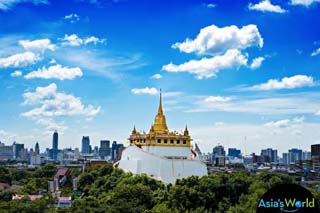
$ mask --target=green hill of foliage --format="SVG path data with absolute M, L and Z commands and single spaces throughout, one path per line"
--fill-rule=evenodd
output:
M 148 177 L 145 175 L 133 175 L 130 173 L 126 173 L 119 169 L 115 169 L 110 165 L 105 165 L 91 168 L 81 175 L 78 184 L 79 188 L 82 193 L 82 197 L 73 196 L 73 200 L 72 207 L 68 209 L 56 209 L 53 205 L 54 201 L 49 195 L 44 198 L 31 202 L 26 199 L 18 201 L 9 201 L 4 192 L 0 193 L 0 212 L 71 212 L 82 213 L 86 212 L 134 213 L 139 213 L 192 212 L 196 213 L 205 212 L 225 212 L 246 213 L 255 212 L 257 202 L 261 195 L 272 186 L 281 183 L 295 183 L 294 179 L 286 175 L 263 173 L 256 175 L 252 175 L 245 171 L 241 171 L 232 173 L 219 172 L 213 175 L 209 175 L 201 177 L 190 177 L 186 179 L 178 180 L 175 185 L 165 185 L 161 182 Z M 20 192 L 29 193 L 35 190 L 40 190 L 43 185 L 41 181 L 44 177 L 45 181 L 50 175 L 54 175 L 52 166 L 47 166 L 26 177 L 27 181 Z M 7 175 L 1 176 L 7 180 L 17 181 L 10 171 L 5 171 Z M 319 192 L 312 190 L 316 197 L 320 198 Z M 2 170 L 4 169 L 0 167 L 0 174 L 4 174 Z M 39 176 L 34 174 L 44 173 Z

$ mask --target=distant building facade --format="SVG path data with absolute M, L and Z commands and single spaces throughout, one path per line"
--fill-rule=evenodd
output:
M 24 144 L 19 144 L 15 142 L 13 144 L 13 156 L 15 160 L 21 160 L 25 158 L 25 155 Z
M 84 154 L 90 154 L 90 140 L 89 136 L 83 136 L 82 139 L 82 148 L 81 153 Z
M 116 140 L 115 142 L 114 140 L 112 145 L 111 152 L 111 160 L 120 160 L 122 151 L 124 150 L 124 145 L 122 144 L 117 144 Z
M 213 148 L 212 157 L 212 164 L 216 166 L 225 166 L 225 158 L 226 154 L 223 146 L 221 145 L 219 145 Z
M 0 159 L 6 160 L 10 160 L 14 158 L 13 151 L 13 146 L 6 146 L 4 143 L 0 142 Z
M 320 176 L 320 144 L 313 144 L 315 145 L 311 145 L 311 152 L 312 166 L 314 171 L 316 172 L 317 176 Z
M 38 144 L 38 141 L 35 145 L 35 152 L 38 156 L 40 153 L 39 142 Z
M 261 152 L 261 157 L 266 156 L 268 156 L 271 163 L 275 163 L 278 162 L 277 151 L 276 149 L 268 148 L 266 149 L 262 149 Z
M 100 146 L 99 155 L 101 159 L 105 159 L 106 157 L 110 156 L 110 141 L 108 140 L 101 140 L 100 142 Z
M 241 150 L 234 148 L 229 148 L 228 151 L 228 156 L 231 157 L 237 158 L 241 157 Z
M 56 130 L 53 134 L 52 147 L 52 158 L 53 160 L 57 160 L 58 152 L 58 133 Z

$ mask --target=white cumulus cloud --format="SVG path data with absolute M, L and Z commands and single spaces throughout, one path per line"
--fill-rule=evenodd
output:
M 73 79 L 77 77 L 81 77 L 83 74 L 80 68 L 78 67 L 70 68 L 66 67 L 62 67 L 62 66 L 58 64 L 48 67 L 49 68 L 44 67 L 35 71 L 33 71 L 24 76 L 27 79 L 37 78 L 50 79 L 54 79 L 65 80 L 65 79 L 69 80 Z
M 13 77 L 17 77 L 22 76 L 22 72 L 18 70 L 15 71 L 10 74 L 12 78 Z
M 79 37 L 75 34 L 68 35 L 66 34 L 62 40 L 61 38 L 62 42 L 63 40 L 62 45 L 71 46 L 79 46 L 84 44 L 85 45 L 92 43 L 95 44 L 101 43 L 105 43 L 106 41 L 106 39 L 100 39 L 94 36 L 86 37 L 88 38 L 81 38 Z
M 75 13 L 72 13 L 68 15 L 65 15 L 64 19 L 67 20 L 71 21 L 69 22 L 71 23 L 75 23 L 79 21 L 80 20 L 80 16 L 79 15 Z
M 23 94 L 24 100 L 23 105 L 32 105 L 42 101 L 43 100 L 47 98 L 53 98 L 56 93 L 57 89 L 57 86 L 54 82 L 46 87 L 37 87 L 35 92 L 27 92 Z
M 251 24 L 240 28 L 234 25 L 220 28 L 214 25 L 208 26 L 200 30 L 200 32 L 195 39 L 191 39 L 187 38 L 184 42 L 179 42 L 172 45 L 172 48 L 178 49 L 182 52 L 188 53 L 192 53 L 194 52 L 201 55 L 206 54 L 215 55 L 224 52 L 229 49 L 245 49 L 252 46 L 256 46 L 263 47 L 263 40 L 256 25 Z
M 55 119 L 49 118 L 41 118 L 36 120 L 36 123 L 41 125 L 44 126 L 45 126 L 46 131 L 50 132 L 51 133 L 56 130 L 60 132 L 58 133 L 63 133 L 68 127 L 63 124 L 65 123 L 61 122 L 59 123 L 55 121 L 53 120 Z
M 320 2 L 320 0 L 291 0 L 291 4 L 294 5 L 300 5 L 308 7 L 309 6 L 314 3 Z
M 231 101 L 231 98 L 230 97 L 216 96 L 209 96 L 205 98 L 204 101 L 209 103 L 222 102 L 226 102 Z
M 83 42 L 84 41 L 75 34 L 69 35 L 66 34 L 62 40 L 64 42 L 61 44 L 71 46 L 80 46 Z
M 250 66 L 251 69 L 256 69 L 260 67 L 265 59 L 264 57 L 258 57 L 254 59 L 253 60 Z
M 0 58 L 0 68 L 19 67 L 27 66 L 28 65 L 33 64 L 41 59 L 40 56 L 32 52 L 28 51 L 27 52 L 15 54 L 5 58 Z
M 274 79 L 267 80 L 269 81 L 267 82 L 262 84 L 251 86 L 253 87 L 246 88 L 246 90 L 270 90 L 287 89 L 291 89 L 304 87 L 309 86 L 314 86 L 315 84 L 313 77 L 304 75 L 294 75 L 296 76 L 289 77 L 285 77 L 280 80 Z
M 311 56 L 316 56 L 320 54 L 320 48 L 316 49 L 316 50 L 312 52 Z
M 296 117 L 292 119 L 285 119 L 276 121 L 272 121 L 265 124 L 265 126 L 275 128 L 284 128 L 293 127 L 291 126 L 298 124 L 302 124 L 304 122 L 304 118 L 303 116 L 301 117 Z
M 48 39 L 39 39 L 37 40 L 32 40 L 34 41 L 26 40 L 20 40 L 19 43 L 24 49 L 34 51 L 40 51 L 42 52 L 47 49 L 54 51 L 56 47 L 56 45 L 52 44 L 50 40 Z
M 9 10 L 13 8 L 16 4 L 29 2 L 35 4 L 35 5 L 42 4 L 46 4 L 49 2 L 46 0 L 0 0 L 0 10 Z
M 49 117 L 62 116 L 82 115 L 89 116 L 93 116 L 97 115 L 100 111 L 102 107 L 94 107 L 93 105 L 89 105 L 85 106 L 81 101 L 79 97 L 76 97 L 72 95 L 63 93 L 57 92 L 57 86 L 54 82 L 46 87 L 37 87 L 35 92 L 27 92 L 23 94 L 24 100 L 23 105 L 37 105 L 38 107 L 26 112 L 22 113 L 22 116 L 33 118 Z
M 243 65 L 247 65 L 247 60 L 248 60 L 247 56 L 242 54 L 238 49 L 232 49 L 227 51 L 224 55 L 220 55 L 209 58 L 203 58 L 199 60 L 191 60 L 182 64 L 178 65 L 171 63 L 163 66 L 162 69 L 168 72 L 185 72 L 196 75 L 196 78 L 199 79 L 214 77 L 221 70 L 226 69 L 237 68 Z
M 215 4 L 211 3 L 210 3 L 206 5 L 208 9 L 209 8 L 215 8 L 217 6 Z
M 268 0 L 262 0 L 262 1 L 256 4 L 254 4 L 250 3 L 248 7 L 251 10 L 255 10 L 265 12 L 271 12 L 280 13 L 284 13 L 287 11 L 283 9 L 278 5 L 274 5 Z
M 157 73 L 157 74 L 152 75 L 151 78 L 154 79 L 161 79 L 162 77 L 162 75 Z
M 154 95 L 158 94 L 158 90 L 157 89 L 153 87 L 149 88 L 150 87 L 147 87 L 143 88 L 135 88 L 131 89 L 131 91 L 132 93 L 137 95 L 144 94 Z

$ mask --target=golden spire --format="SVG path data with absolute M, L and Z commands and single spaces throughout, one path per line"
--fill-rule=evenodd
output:
M 161 88 L 160 91 L 160 99 L 159 103 L 158 112 L 155 118 L 155 120 L 153 126 L 153 131 L 159 133 L 168 133 L 169 131 L 167 126 L 165 117 L 163 113 L 162 104 L 162 97 Z
M 187 124 L 184 131 L 184 136 L 189 136 L 189 132 L 187 126 Z
M 136 134 L 137 132 L 134 124 L 134 127 L 132 131 L 132 134 Z
M 158 110 L 158 115 L 163 115 L 162 104 L 162 93 L 160 88 L 160 100 Z

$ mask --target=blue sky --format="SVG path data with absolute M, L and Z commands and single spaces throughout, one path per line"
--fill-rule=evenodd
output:
M 0 140 L 8 144 L 16 141 L 32 148 L 37 140 L 42 148 L 51 147 L 52 133 L 56 128 L 60 134 L 59 147 L 80 147 L 82 135 L 90 135 L 92 145 L 98 145 L 101 138 L 125 143 L 134 125 L 140 130 L 148 131 L 156 113 L 160 87 L 163 91 L 165 112 L 170 130 L 182 130 L 187 123 L 194 140 L 206 153 L 219 143 L 227 147 L 237 147 L 247 154 L 254 152 L 259 153 L 262 148 L 272 147 L 284 152 L 293 147 L 309 150 L 311 144 L 320 143 L 320 95 L 319 88 L 320 44 L 320 2 L 316 0 L 291 0 L 287 1 L 271 0 L 233 1 L 229 0 L 211 1 L 190 0 L 186 1 L 90 0 L 69 0 L 64 2 L 51 0 L 18 0 L 0 1 Z

